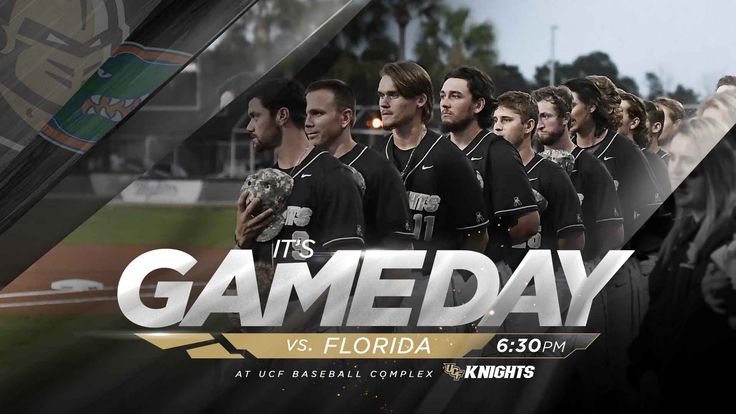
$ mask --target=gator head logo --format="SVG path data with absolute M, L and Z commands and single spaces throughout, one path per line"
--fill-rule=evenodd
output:
M 79 0 L 61 1 L 13 0 L 0 3 L 0 95 L 23 121 L 37 131 L 53 116 L 72 95 L 109 56 L 113 47 L 119 45 L 128 35 L 128 27 L 125 22 L 122 0 Z
M 57 145 L 78 153 L 84 153 L 137 107 L 153 92 L 190 60 L 191 55 L 187 53 L 148 47 L 132 42 L 124 42 L 96 72 L 71 98 L 51 120 L 41 130 L 39 134 L 45 139 Z
M 86 115 L 98 115 L 103 118 L 116 122 L 120 121 L 129 114 L 132 109 L 138 106 L 141 102 L 147 98 L 148 94 L 145 94 L 137 98 L 122 100 L 118 98 L 98 95 L 93 95 L 85 100 L 82 106 L 82 112 Z
M 445 363 L 443 364 L 444 370 L 444 372 L 450 376 L 453 380 L 454 381 L 461 381 L 459 380 L 463 377 L 464 371 L 464 370 L 460 368 L 460 367 L 453 363 Z

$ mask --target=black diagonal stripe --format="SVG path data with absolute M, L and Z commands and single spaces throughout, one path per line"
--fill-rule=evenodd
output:
M 180 2 L 171 0 L 160 4 L 130 38 L 128 42 L 144 45 L 148 48 L 157 48 L 188 53 L 192 56 L 196 56 L 250 7 L 254 4 L 254 0 L 208 2 L 204 0 L 187 2 Z M 47 142 L 44 136 L 39 135 L 0 172 L 0 232 L 1 234 L 51 189 L 81 157 L 79 153 L 72 152 L 58 144 Z M 174 74 L 148 90 L 154 89 L 153 96 L 173 78 Z M 105 135 L 108 136 L 128 119 L 131 115 L 119 122 Z M 107 85 L 102 83 L 101 90 L 106 91 Z M 179 64 L 178 71 L 184 68 L 186 64 Z M 140 69 L 143 75 L 147 66 Z M 106 138 L 100 137 L 100 141 Z
M 83 155 L 67 150 L 38 136 L 22 150 L 0 174 L 0 245 L 4 267 L 0 276 L 0 286 L 4 286 L 30 264 L 29 259 L 45 253 L 53 244 L 41 243 L 35 236 L 42 238 L 50 234 L 60 234 L 54 231 L 61 223 L 44 220 L 47 230 L 37 229 L 38 223 L 32 224 L 36 231 L 29 232 L 21 227 L 16 227 L 20 233 L 6 231 L 22 217 L 63 178 L 70 168 L 80 160 Z M 254 4 L 255 0 L 232 1 L 228 0 L 209 0 L 186 1 L 168 0 L 161 3 L 127 40 L 144 46 L 189 53 L 193 58 L 201 52 Z M 117 124 L 115 128 L 107 134 L 108 138 L 124 122 L 136 113 L 134 112 Z M 67 212 L 70 218 L 76 216 L 77 210 L 72 202 Z M 154 94 L 172 79 L 173 75 L 156 86 Z M 30 243 L 18 246 L 19 241 L 17 237 Z M 89 211 L 85 204 L 78 211 Z M 54 209 L 54 214 L 64 213 Z M 186 65 L 180 64 L 179 71 Z M 37 217 L 31 213 L 30 218 Z
M 71 199 L 52 193 L 45 197 L 32 208 L 0 236 L 0 248 L 13 246 L 14 254 L 7 254 L 0 269 L 0 287 L 16 277 L 51 248 L 146 171 L 141 167 L 124 179 L 111 184 L 104 195 L 95 194 L 91 186 L 76 189 L 75 199 Z M 368 2 L 364 0 L 349 2 L 330 16 L 329 20 L 310 35 L 305 33 L 303 42 L 294 45 L 286 56 L 274 56 L 273 66 L 263 77 L 282 76 L 305 64 L 357 14 Z M 190 136 L 194 139 L 199 134 L 204 134 L 222 120 L 214 116 L 204 125 L 194 117 L 182 123 L 182 119 L 166 119 L 162 117 L 156 127 L 174 131 L 173 135 L 155 151 L 149 154 L 149 159 L 158 160 L 166 156 L 177 146 Z M 151 128 L 150 117 L 143 116 L 145 112 L 138 112 L 108 138 L 100 142 L 89 151 L 89 155 L 110 153 L 114 142 L 121 137 L 128 135 L 133 131 Z M 80 181 L 78 177 L 60 181 L 58 187 L 71 187 Z M 241 102 L 246 98 L 248 83 L 237 86 L 244 92 L 236 101 Z M 205 108 L 202 112 L 213 114 L 215 108 Z
M 726 142 L 730 142 L 730 144 L 736 146 L 736 125 L 734 125 L 713 147 L 698 163 L 698 164 L 688 175 L 692 174 L 697 169 L 700 164 L 708 162 L 713 162 L 708 159 L 711 152 L 720 145 L 726 145 Z M 659 224 L 655 221 L 658 220 L 657 211 L 651 211 L 646 213 L 646 217 L 641 222 L 641 226 L 633 231 L 630 237 L 625 240 L 625 244 L 634 239 L 638 236 L 650 226 L 656 226 Z M 670 193 L 665 195 L 665 199 L 662 205 L 670 203 L 674 206 L 674 193 L 677 188 L 672 188 Z M 689 178 L 685 178 L 684 182 Z
M 74 94 L 76 90 L 61 91 L 61 85 L 72 86 L 69 78 L 75 73 L 82 72 L 85 79 L 104 62 L 100 61 L 90 66 L 90 61 L 83 58 L 93 51 L 80 42 L 76 47 L 60 45 L 53 47 L 36 48 L 33 52 L 25 52 L 27 58 L 29 53 L 33 55 L 33 64 L 19 64 L 18 60 L 26 49 L 17 41 L 13 49 L 0 54 L 0 82 L 14 94 L 28 103 L 28 108 L 13 107 L 12 103 L 0 97 L 0 129 L 4 138 L 15 144 L 0 146 L 0 167 L 4 167 L 11 159 L 18 155 L 19 150 L 35 138 L 36 130 L 22 119 L 21 115 L 33 118 L 56 113 L 61 107 L 58 101 L 65 101 Z M 126 1 L 124 10 L 118 10 L 116 0 L 106 0 L 97 6 L 107 8 L 108 31 L 98 39 L 101 43 L 100 47 L 107 47 L 113 50 L 125 40 L 131 30 L 135 30 L 160 1 L 137 0 Z M 38 42 L 45 38 L 48 27 L 35 21 L 32 14 L 27 14 L 22 25 L 24 34 L 34 36 L 34 41 Z M 60 83 L 59 87 L 49 89 L 46 78 L 27 75 L 35 70 L 42 71 L 46 64 L 60 72 L 48 76 L 57 78 Z M 36 0 L 24 5 L 29 9 L 39 9 L 35 3 L 45 3 L 45 0 Z M 67 34 L 71 36 L 82 28 L 81 22 L 78 26 L 69 26 Z M 62 40 L 71 41 L 72 37 L 57 33 Z M 59 56 L 70 55 L 71 59 L 59 62 Z M 59 21 L 66 17 L 62 12 L 58 17 Z M 6 2 L 12 10 L 12 2 Z M 4 36 L 15 36 L 9 32 Z M 12 11 L 7 10 L 8 18 Z

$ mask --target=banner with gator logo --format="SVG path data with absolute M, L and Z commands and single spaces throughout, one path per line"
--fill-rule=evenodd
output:
M 62 148 L 81 154 L 85 152 L 124 119 L 164 82 L 172 76 L 191 59 L 192 55 L 188 53 L 144 46 L 133 42 L 124 42 L 84 85 L 72 97 L 68 102 L 41 130 L 39 135 L 48 141 Z
M 75 169 L 74 176 L 66 176 L 55 182 L 53 189 L 75 187 L 74 199 L 64 200 L 63 191 L 46 193 L 43 185 L 38 185 L 38 169 L 48 174 L 53 165 L 73 165 L 83 154 L 65 149 L 41 137 L 34 137 L 38 152 L 48 151 L 48 155 L 39 155 L 30 162 L 18 163 L 21 169 L 12 173 L 17 182 L 23 181 L 22 191 L 12 191 L 12 186 L 3 184 L 4 177 L 0 173 L 0 199 L 17 199 L 18 214 L 0 209 L 0 249 L 13 249 L 14 254 L 4 258 L 0 274 L 0 287 L 13 280 L 95 212 L 147 170 L 142 164 L 123 179 L 106 181 L 103 192 L 94 191 L 96 183 L 94 173 Z M 157 94 L 135 108 L 133 113 L 84 153 L 84 157 L 108 157 L 116 153 L 118 145 L 124 140 L 128 150 L 129 137 L 151 130 L 166 130 L 167 140 L 157 140 L 154 150 L 149 154 L 150 160 L 159 160 L 185 140 L 198 139 L 204 135 L 211 136 L 213 128 L 222 126 L 222 118 L 210 115 L 217 111 L 216 103 L 204 102 L 198 116 L 179 117 L 155 116 L 144 105 L 156 104 L 157 100 L 175 85 L 176 77 Z M 312 25 L 302 25 L 289 41 L 280 42 L 279 48 L 272 48 L 258 60 L 258 64 L 269 68 L 267 76 L 282 76 L 310 62 L 345 25 L 369 3 L 365 0 L 327 0 L 309 4 L 325 23 L 316 28 Z M 187 31 L 188 35 L 204 39 L 206 34 L 222 27 L 222 23 L 238 5 L 234 2 L 179 2 L 175 6 L 184 7 L 189 5 L 194 10 L 209 13 L 209 21 L 199 21 L 202 17 L 195 13 L 174 12 L 169 6 L 159 19 L 176 26 L 176 30 L 161 31 L 169 26 L 144 23 L 142 27 L 159 37 L 167 35 L 178 42 L 159 40 L 155 43 L 141 41 L 144 37 L 137 31 L 130 40 L 149 47 L 169 45 L 168 50 L 191 51 L 190 42 L 176 39 L 178 29 L 197 26 L 201 29 Z M 268 2 L 259 2 L 220 37 L 229 36 L 238 30 L 238 23 L 271 9 Z M 243 93 L 257 78 L 253 78 L 237 85 L 236 95 Z M 40 197 L 25 202 L 28 192 L 37 190 Z M 233 106 L 232 112 L 246 113 L 245 106 Z M 29 234 L 43 234 L 43 240 L 25 238 Z M 87 189 L 81 179 L 91 181 L 92 185 Z M 94 100 L 99 93 L 90 91 L 88 95 Z M 109 109 L 105 107 L 105 114 L 116 116 Z M 240 67 L 241 62 L 233 58 L 232 63 Z M 143 154 L 142 144 L 136 144 L 141 151 L 135 153 Z M 101 110 L 92 100 L 96 113 Z M 264 52 L 256 47 L 252 53 Z M 100 103 L 108 101 L 100 95 Z M 60 210 L 65 215 L 59 220 Z M 56 217 L 51 222 L 47 217 Z M 112 98 L 119 99 L 119 93 Z
M 161 1 L 139 0 L 68 0 L 59 1 L 37 0 L 7 0 L 0 2 L 0 167 L 4 167 L 27 145 L 35 139 L 35 135 L 66 103 L 145 19 Z
M 163 0 L 97 71 L 52 118 L 7 165 L 0 167 L 0 233 L 2 233 L 44 196 L 77 162 L 84 153 L 122 124 L 148 97 L 159 90 L 255 3 L 255 0 L 224 1 L 203 0 L 189 1 Z

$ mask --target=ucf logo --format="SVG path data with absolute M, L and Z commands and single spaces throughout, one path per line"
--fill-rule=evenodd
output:
M 292 206 L 288 206 L 283 214 L 285 219 L 285 225 L 290 226 L 306 227 L 309 223 L 312 215 L 312 210 L 306 207 Z M 362 232 L 362 229 L 358 226 L 357 232 Z
M 460 367 L 453 363 L 445 363 L 443 364 L 444 370 L 444 372 L 450 376 L 454 381 L 458 381 L 463 377 L 464 371 L 464 370 L 460 368 Z
M 0 57 L 6 70 L 0 75 L 0 96 L 16 115 L 35 130 L 40 130 L 46 123 L 110 55 L 111 50 L 122 42 L 128 35 L 129 29 L 126 22 L 122 0 L 88 0 L 55 2 L 24 0 L 3 2 L 0 12 Z

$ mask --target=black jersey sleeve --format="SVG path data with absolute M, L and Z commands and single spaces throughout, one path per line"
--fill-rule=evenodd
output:
M 650 168 L 644 156 L 636 146 L 632 144 L 624 147 L 626 151 L 623 166 L 620 170 L 621 180 L 618 191 L 622 206 L 627 205 L 625 214 L 631 215 L 627 220 L 630 225 L 627 237 L 631 236 L 635 230 L 639 228 L 661 202 L 658 188 Z
M 505 140 L 500 140 L 489 146 L 488 157 L 489 161 L 486 165 L 487 171 L 486 175 L 490 192 L 490 203 L 492 209 L 490 213 L 497 217 L 506 216 L 514 216 L 531 211 L 537 210 L 537 205 L 530 184 L 519 155 L 515 148 Z
M 554 206 L 553 219 L 554 221 L 553 225 L 558 237 L 562 237 L 566 233 L 572 231 L 584 231 L 585 228 L 583 224 L 581 206 L 575 188 L 567 173 L 559 166 L 553 164 L 546 169 L 550 186 L 549 192 L 550 196 L 550 206 Z
M 445 155 L 440 158 L 437 164 L 439 168 L 438 180 L 441 192 L 441 202 L 446 204 L 453 213 L 451 218 L 453 227 L 459 231 L 467 231 L 486 227 L 489 222 L 483 199 L 483 193 L 471 163 L 463 153 L 452 144 L 449 144 Z
M 662 193 L 662 199 L 666 199 L 672 192 L 671 185 L 669 179 L 666 162 L 661 158 L 655 154 L 647 152 L 646 157 Z
M 332 244 L 342 242 L 356 242 L 363 243 L 364 231 L 362 199 L 357 185 L 346 166 L 340 164 L 334 168 L 321 183 L 319 197 L 319 230 L 322 246 L 329 248 Z
M 608 170 L 602 162 L 593 156 L 583 158 L 581 168 L 585 169 L 581 172 L 585 178 L 584 184 L 583 182 L 586 197 L 592 197 L 591 201 L 594 207 L 596 223 L 613 222 L 622 222 L 623 219 L 615 185 L 612 177 Z
M 398 171 L 387 161 L 379 159 L 381 168 L 380 167 L 376 182 L 371 184 L 375 185 L 375 226 L 381 238 L 392 234 L 411 235 L 411 225 L 409 221 L 409 206 L 406 191 Z M 364 212 L 368 215 L 372 212 Z

